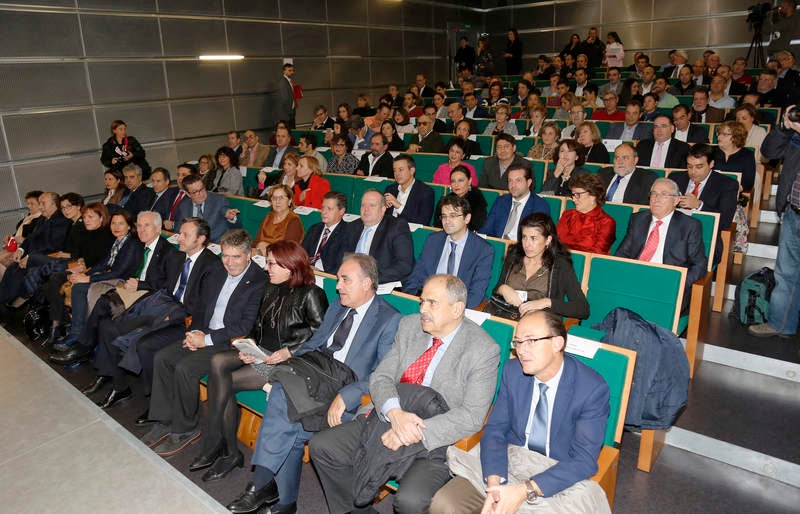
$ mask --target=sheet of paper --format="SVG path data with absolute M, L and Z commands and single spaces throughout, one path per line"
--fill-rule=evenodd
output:
M 360 219 L 360 216 L 355 214 L 347 213 L 343 216 L 343 220 L 349 223 L 350 222 Z
M 377 294 L 380 295 L 390 294 L 395 288 L 400 288 L 402 284 L 400 281 L 388 282 L 390 283 L 379 284 L 377 290 Z
M 265 171 L 263 172 L 269 173 L 275 171 L 280 171 L 279 168 L 278 168 L 267 166 L 260 168 L 260 171 Z
M 299 215 L 307 215 L 317 210 L 306 206 L 299 206 L 294 209 L 295 213 Z
M 567 337 L 566 351 L 573 354 L 589 358 L 593 358 L 598 350 L 601 346 L 601 343 L 588 339 L 570 334 L 568 334 Z
M 422 227 L 423 225 L 421 224 L 409 222 L 408 224 L 410 232 L 414 232 Z
M 623 144 L 623 140 L 619 139 L 603 139 L 603 143 L 607 150 L 612 152 L 621 144 Z
M 213 253 L 218 256 L 219 255 L 220 255 L 222 250 L 220 245 L 215 243 L 210 243 L 207 248 Z
M 465 316 L 472 321 L 479 325 L 482 325 L 484 321 L 490 318 L 490 314 L 483 312 L 471 309 L 465 309 Z
M 266 266 L 266 257 L 262 255 L 255 255 L 251 257 L 251 260 L 264 270 Z
M 179 234 L 175 233 L 173 234 L 167 238 L 167 241 L 171 244 L 175 245 L 178 244 L 178 235 Z
M 389 179 L 387 179 L 381 176 L 377 175 L 372 175 L 374 176 L 369 176 L 364 178 L 365 181 L 372 182 L 382 182 Z
M 323 277 L 319 275 L 315 275 L 315 285 L 320 288 L 324 288 L 324 277 Z
M 269 208 L 271 207 L 271 203 L 267 200 L 261 200 L 259 201 L 254 203 L 253 205 L 258 207 Z

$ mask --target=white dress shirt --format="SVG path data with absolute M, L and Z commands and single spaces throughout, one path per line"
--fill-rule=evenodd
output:
M 544 382 L 548 387 L 545 394 L 548 400 L 547 428 L 546 445 L 546 455 L 549 456 L 550 444 L 550 437 L 552 426 L 552 419 L 557 391 L 563 372 L 564 363 L 562 362 L 561 366 L 555 376 L 546 382 Z M 526 442 L 525 446 L 527 447 L 530 441 L 530 437 L 532 432 L 536 406 L 539 400 L 539 385 L 541 381 L 534 377 L 533 387 L 533 391 L 526 428 Z

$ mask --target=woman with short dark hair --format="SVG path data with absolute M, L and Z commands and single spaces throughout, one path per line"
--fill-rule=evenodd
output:
M 615 220 L 602 210 L 602 206 L 605 200 L 605 186 L 599 175 L 586 173 L 576 175 L 570 179 L 569 184 L 575 208 L 567 210 L 560 216 L 557 226 L 557 233 L 562 244 L 571 250 L 603 254 L 609 254 L 610 248 L 616 237 L 616 231 Z
M 239 167 L 239 155 L 226 145 L 218 149 L 215 154 L 215 158 L 217 165 L 217 171 L 210 189 L 212 192 L 235 195 L 243 195 L 243 185 L 242 176 Z

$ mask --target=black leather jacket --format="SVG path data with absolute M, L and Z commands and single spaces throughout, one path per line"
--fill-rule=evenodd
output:
M 286 347 L 292 354 L 319 328 L 328 305 L 327 297 L 322 289 L 313 284 L 300 286 L 296 288 L 287 290 L 285 287 L 268 283 L 262 299 L 256 324 L 251 333 L 251 337 L 262 347 L 270 351 L 276 351 Z M 272 324 L 275 319 L 274 329 Z

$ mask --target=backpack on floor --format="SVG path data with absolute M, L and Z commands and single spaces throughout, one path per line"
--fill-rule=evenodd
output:
M 733 308 L 730 316 L 737 319 L 745 326 L 766 323 L 768 319 L 770 298 L 776 283 L 773 269 L 765 267 L 745 277 L 736 288 Z

